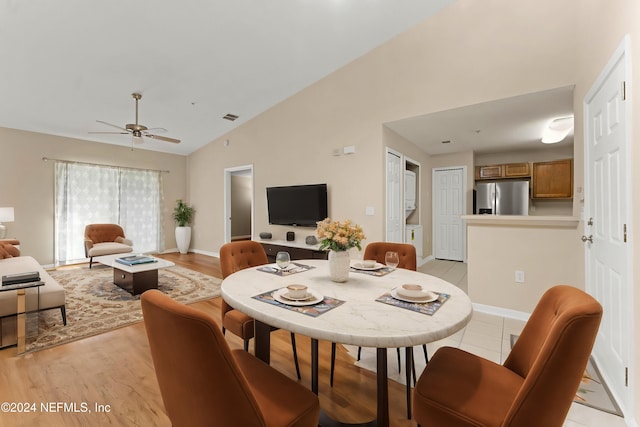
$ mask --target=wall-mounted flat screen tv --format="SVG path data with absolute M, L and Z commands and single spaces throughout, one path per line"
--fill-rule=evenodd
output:
M 327 184 L 315 184 L 311 185 L 304 185 L 273 187 L 266 188 L 269 223 L 276 225 L 285 225 L 307 227 L 316 227 L 316 222 L 324 220 L 328 216 L 327 189 Z

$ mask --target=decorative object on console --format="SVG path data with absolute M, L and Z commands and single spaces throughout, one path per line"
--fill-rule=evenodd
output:
M 316 237 L 312 235 L 305 237 L 305 243 L 308 245 L 316 245 L 318 242 Z
M 339 282 L 345 282 L 348 280 L 350 264 L 349 249 L 356 247 L 361 251 L 361 241 L 366 238 L 362 229 L 359 225 L 352 223 L 349 219 L 343 222 L 337 221 L 332 222 L 330 218 L 326 219 L 317 223 L 316 233 L 320 239 L 321 243 L 320 250 L 330 250 L 329 257 L 330 276 L 332 281 Z
M 263 239 L 267 240 L 272 238 L 272 233 L 268 232 L 261 232 L 259 235 L 260 238 Z
M 5 238 L 6 234 L 6 227 L 1 223 L 6 222 L 14 222 L 14 207 L 0 207 L 0 239 Z
M 173 213 L 173 218 L 178 224 L 175 230 L 175 236 L 178 249 L 181 254 L 186 254 L 190 245 L 191 233 L 191 228 L 189 225 L 193 219 L 194 209 L 186 204 L 180 199 L 179 199 Z
M 294 241 L 295 239 L 295 232 L 291 231 L 290 231 L 286 233 L 286 240 L 289 241 Z

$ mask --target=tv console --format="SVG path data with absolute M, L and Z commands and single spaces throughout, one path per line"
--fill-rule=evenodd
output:
M 310 245 L 293 241 L 271 241 L 267 242 L 263 241 L 259 241 L 265 250 L 269 261 L 271 263 L 275 262 L 275 258 L 278 252 L 285 251 L 289 253 L 291 260 L 310 259 L 328 259 L 328 252 L 322 251 L 319 250 L 319 245 Z

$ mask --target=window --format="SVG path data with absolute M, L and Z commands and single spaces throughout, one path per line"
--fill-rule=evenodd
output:
M 87 224 L 98 223 L 113 223 L 121 225 L 127 238 L 133 241 L 135 252 L 154 252 L 162 250 L 161 220 L 162 180 L 161 171 L 124 168 L 70 162 L 56 161 L 55 168 L 55 263 L 61 264 L 84 259 L 84 229 Z

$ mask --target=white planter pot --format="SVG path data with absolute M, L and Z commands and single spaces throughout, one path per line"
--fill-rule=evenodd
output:
M 175 232 L 175 236 L 178 249 L 181 254 L 186 254 L 189 248 L 191 236 L 191 227 L 187 226 L 183 227 L 176 227 Z
M 345 282 L 348 280 L 350 267 L 350 256 L 348 251 L 330 251 L 328 257 L 329 263 L 330 277 L 332 281 L 342 283 L 340 282 Z

